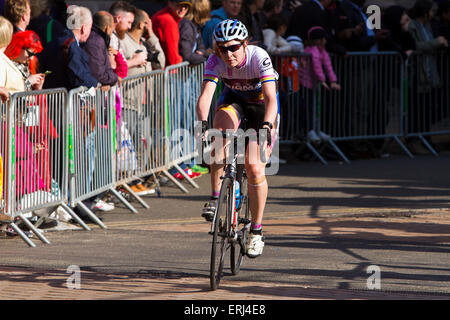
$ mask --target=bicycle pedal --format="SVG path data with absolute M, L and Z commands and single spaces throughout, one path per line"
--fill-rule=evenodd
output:
M 245 225 L 251 223 L 251 220 L 244 218 L 239 218 L 239 224 L 243 224 Z

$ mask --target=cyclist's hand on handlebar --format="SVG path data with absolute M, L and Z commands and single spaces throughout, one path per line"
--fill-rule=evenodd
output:
M 206 139 L 206 133 L 209 129 L 209 125 L 208 121 L 204 120 L 202 120 L 201 123 L 201 135 L 202 141 L 205 141 Z
M 261 134 L 265 135 L 266 140 L 267 138 L 267 143 L 270 148 L 272 141 L 271 133 L 271 129 L 269 125 L 267 124 L 263 124 L 260 130 Z

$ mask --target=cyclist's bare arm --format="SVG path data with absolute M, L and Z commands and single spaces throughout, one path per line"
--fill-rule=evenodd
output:
M 208 118 L 209 111 L 211 104 L 215 91 L 216 87 L 216 83 L 209 81 L 204 81 L 202 85 L 202 90 L 196 106 L 197 118 L 200 121 L 209 119 Z
M 266 123 L 266 121 L 271 123 L 275 125 L 274 123 L 276 119 L 278 112 L 278 107 L 276 87 L 276 82 L 272 81 L 268 82 L 266 82 L 262 84 L 262 92 L 264 97 L 265 107 L 266 108 L 264 120 Z

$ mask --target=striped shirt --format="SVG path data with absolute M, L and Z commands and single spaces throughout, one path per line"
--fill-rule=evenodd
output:
M 217 84 L 221 79 L 227 88 L 248 103 L 264 103 L 262 91 L 262 83 L 278 80 L 278 74 L 274 69 L 270 58 L 268 54 L 264 49 L 249 44 L 246 49 L 246 56 L 240 66 L 234 68 L 230 67 L 219 57 L 213 54 L 209 58 L 206 64 L 204 77 L 204 81 L 211 81 Z

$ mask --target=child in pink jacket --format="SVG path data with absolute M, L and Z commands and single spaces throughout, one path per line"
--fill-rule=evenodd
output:
M 305 66 L 303 74 L 300 79 L 303 86 L 312 89 L 315 83 L 315 79 L 323 85 L 326 89 L 330 89 L 340 90 L 340 86 L 337 82 L 337 78 L 332 66 L 330 58 L 325 48 L 326 42 L 326 31 L 321 27 L 312 27 L 308 32 L 308 38 L 306 42 L 305 53 L 311 53 L 312 65 L 308 65 L 304 63 Z M 330 87 L 327 83 L 327 76 L 330 83 Z
M 330 140 L 329 136 L 323 132 L 314 128 L 314 112 L 315 112 L 313 104 L 314 90 L 317 83 L 320 83 L 325 89 L 330 90 L 330 88 L 336 90 L 342 89 L 337 82 L 337 77 L 333 69 L 329 55 L 325 48 L 326 42 L 326 31 L 321 27 L 316 26 L 311 28 L 308 32 L 304 52 L 310 54 L 312 58 L 302 58 L 300 63 L 301 67 L 299 71 L 300 79 L 300 83 L 307 89 L 304 93 L 305 106 L 301 109 L 301 113 L 304 123 L 303 125 L 307 132 L 308 139 L 314 143 L 318 143 L 322 140 Z M 330 84 L 327 83 L 327 77 Z

